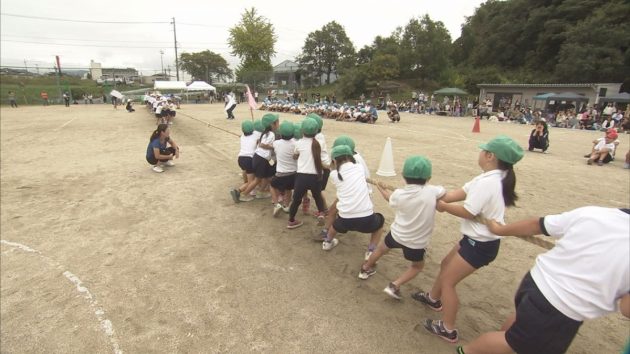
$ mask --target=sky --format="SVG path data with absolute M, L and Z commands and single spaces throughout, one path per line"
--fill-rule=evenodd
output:
M 175 57 L 172 18 L 175 17 L 178 53 L 209 50 L 222 55 L 234 70 L 239 63 L 239 59 L 231 55 L 227 42 L 230 28 L 238 24 L 245 9 L 253 7 L 273 24 L 277 36 L 276 55 L 272 60 L 273 66 L 287 59 L 292 60 L 299 54 L 308 34 L 333 21 L 342 25 L 357 51 L 364 46 L 372 44 L 376 35 L 388 36 L 398 27 L 404 27 L 410 20 L 427 14 L 435 21 L 442 21 L 454 40 L 460 36 L 461 26 L 483 1 L 479 0 L 383 0 L 345 1 L 323 0 L 312 1 L 246 0 L 221 1 L 193 0 L 166 1 L 160 0 L 116 0 L 96 2 L 27 0 L 1 0 L 0 5 L 0 66 L 28 66 L 31 72 L 38 66 L 42 72 L 51 70 L 55 56 L 59 54 L 62 68 L 88 68 L 91 60 L 101 63 L 103 67 L 133 67 L 146 76 L 170 67 L 174 77 Z M 74 21 L 56 21 L 19 17 L 9 15 L 54 18 Z M 93 21 L 108 22 L 134 22 L 130 23 L 93 23 Z

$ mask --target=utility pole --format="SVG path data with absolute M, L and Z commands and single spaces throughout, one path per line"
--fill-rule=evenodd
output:
M 164 73 L 163 58 L 164 51 L 162 50 L 160 50 L 161 58 L 161 69 L 163 75 Z
M 177 47 L 176 28 L 175 19 L 176 18 L 172 17 L 172 22 L 174 33 L 174 44 L 175 56 L 176 72 L 176 76 L 178 82 L 179 80 L 179 69 L 178 58 Z
M 40 73 L 38 64 L 35 64 L 38 76 Z
M 28 73 L 28 71 L 26 59 L 24 59 L 24 65 L 26 73 Z

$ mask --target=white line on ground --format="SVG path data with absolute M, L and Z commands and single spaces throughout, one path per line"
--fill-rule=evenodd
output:
M 62 265 L 50 258 L 45 256 L 39 251 L 19 243 L 4 240 L 0 240 L 0 243 L 16 248 L 26 252 L 37 254 L 53 267 L 63 270 L 63 275 L 71 282 L 75 285 L 77 290 L 88 303 L 98 320 L 101 328 L 108 338 L 113 350 L 114 354 L 122 354 L 123 352 L 120 347 L 116 338 L 113 326 L 111 321 L 105 317 L 105 311 L 99 306 L 97 301 L 89 290 L 85 287 L 80 279 L 72 273 L 64 269 Z
M 55 130 L 59 130 L 63 128 L 69 124 L 77 118 L 74 118 L 70 120 L 65 123 Z

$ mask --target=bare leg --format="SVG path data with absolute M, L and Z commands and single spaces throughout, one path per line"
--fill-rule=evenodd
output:
M 441 279 L 442 287 L 441 299 L 443 307 L 443 320 L 445 327 L 449 330 L 455 329 L 455 322 L 459 304 L 459 302 L 455 287 L 458 283 L 469 275 L 473 273 L 476 269 L 463 259 L 459 254 L 455 254 L 445 269 L 443 270 Z
M 441 262 L 440 272 L 439 272 L 437 277 L 432 288 L 429 292 L 429 296 L 434 300 L 439 300 L 442 294 L 442 286 L 441 281 L 444 271 L 451 260 L 454 256 L 458 252 L 460 247 L 457 243 L 451 250 L 444 258 Z
M 489 332 L 483 334 L 462 348 L 465 354 L 508 354 L 514 352 L 505 339 L 505 332 L 498 331 L 496 332 Z
M 412 262 L 407 270 L 394 281 L 392 282 L 398 289 L 402 285 L 408 282 L 417 276 L 418 273 L 422 271 L 424 264 L 424 260 L 419 262 Z
M 381 238 L 383 232 L 383 228 L 381 227 L 380 229 L 372 233 L 371 236 L 370 242 L 368 248 L 369 251 L 373 251 L 377 246 Z
M 376 263 L 384 254 L 388 253 L 390 249 L 386 246 L 384 242 L 380 242 L 378 246 L 375 251 L 371 254 L 367 261 L 363 264 L 362 269 L 366 270 L 372 268 Z

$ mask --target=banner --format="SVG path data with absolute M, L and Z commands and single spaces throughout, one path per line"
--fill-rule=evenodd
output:
M 257 104 L 252 94 L 248 85 L 246 85 L 247 91 L 246 93 L 249 106 L 253 110 L 257 109 Z

